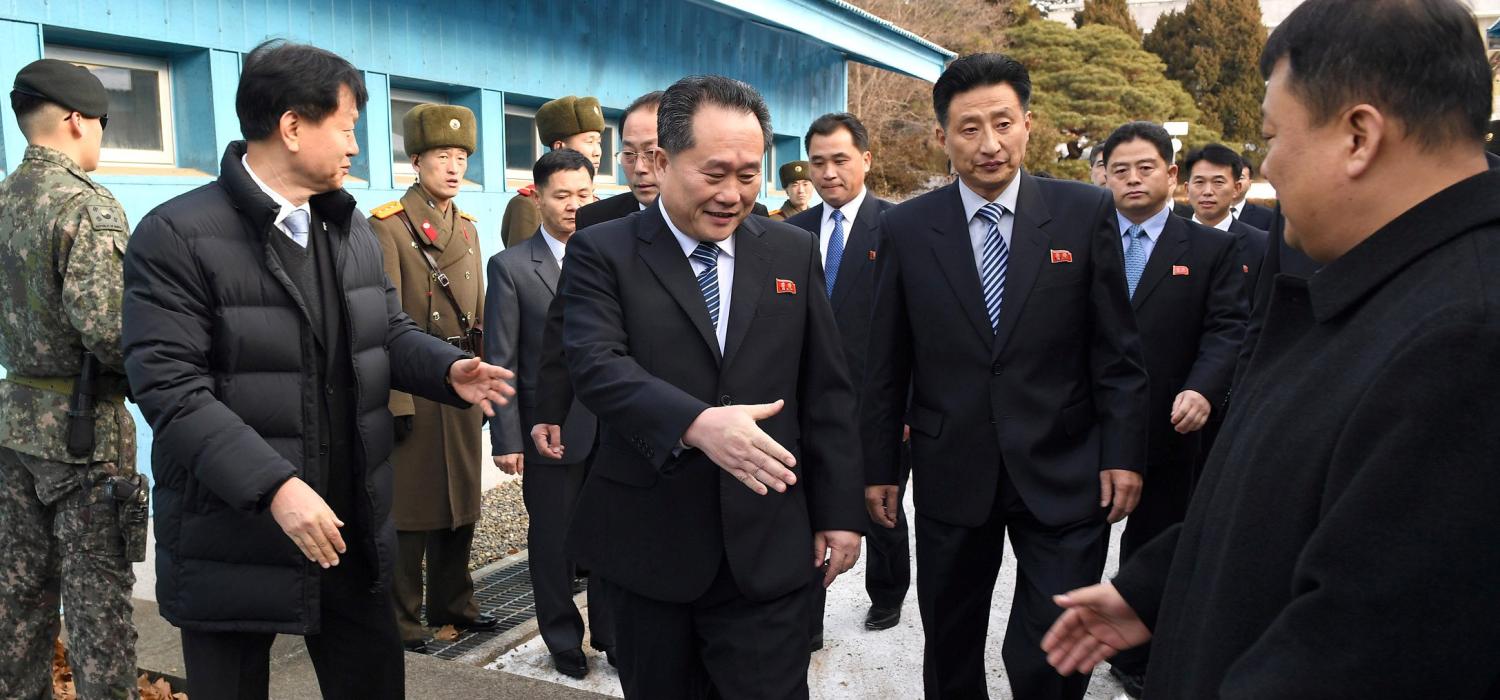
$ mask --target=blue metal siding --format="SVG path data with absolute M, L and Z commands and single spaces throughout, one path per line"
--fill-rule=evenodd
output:
M 681 0 L 546 2 L 404 2 L 377 0 L 0 0 L 0 76 L 11 76 L 50 43 L 166 57 L 171 62 L 177 165 L 207 174 L 159 176 L 102 174 L 97 177 L 121 199 L 131 221 L 139 221 L 152 207 L 213 177 L 225 144 L 240 137 L 233 101 L 242 54 L 267 37 L 278 36 L 335 50 L 364 71 L 371 99 L 360 123 L 361 150 L 349 188 L 365 210 L 400 196 L 391 171 L 389 96 L 391 84 L 429 83 L 480 115 L 480 152 L 472 162 L 470 178 L 483 188 L 461 193 L 458 204 L 479 218 L 483 254 L 500 251 L 499 222 L 510 193 L 504 179 L 504 103 L 533 104 L 564 94 L 595 95 L 606 109 L 621 110 L 639 94 L 664 87 L 686 74 L 713 72 L 739 78 L 757 87 L 766 98 L 778 133 L 799 136 L 815 116 L 845 107 L 846 71 L 844 55 L 809 38 Z M 7 100 L 0 100 L 0 169 L 9 170 L 25 149 Z M 148 465 L 149 431 L 141 420 L 141 466 Z

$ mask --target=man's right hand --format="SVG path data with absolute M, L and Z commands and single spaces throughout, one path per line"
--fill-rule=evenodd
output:
M 338 528 L 344 525 L 327 504 L 307 483 L 296 477 L 292 477 L 281 485 L 273 497 L 270 510 L 276 522 L 309 560 L 316 562 L 324 569 L 340 564 L 338 556 L 347 550 Z
M 1052 600 L 1065 610 L 1044 637 L 1042 647 L 1050 664 L 1063 676 L 1090 672 L 1097 664 L 1123 650 L 1139 646 L 1150 640 L 1152 633 L 1111 583 L 1105 582 L 1057 595 Z
M 522 474 L 524 470 L 523 453 L 513 453 L 502 455 L 493 455 L 494 464 L 503 472 L 510 475 Z
M 533 426 L 530 431 L 530 436 L 537 451 L 541 456 L 556 460 L 562 458 L 565 448 L 561 441 L 561 426 L 554 424 L 544 424 L 540 423 Z
M 797 464 L 793 455 L 758 427 L 756 422 L 777 415 L 785 404 L 783 400 L 768 404 L 711 407 L 700 413 L 681 439 L 686 446 L 702 450 L 714 463 L 758 494 L 765 495 L 770 488 L 782 493 L 797 480 L 791 469 Z
M 898 500 L 899 496 L 899 487 L 895 485 L 873 485 L 865 487 L 865 500 L 868 512 L 872 521 L 877 524 L 889 529 L 895 528 L 897 524 L 897 515 L 901 505 Z

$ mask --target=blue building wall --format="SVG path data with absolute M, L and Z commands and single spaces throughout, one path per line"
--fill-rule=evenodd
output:
M 594 95 L 613 117 L 637 96 L 692 73 L 718 72 L 756 85 L 769 103 L 781 162 L 801 155 L 800 135 L 815 116 L 846 105 L 846 69 L 844 55 L 808 37 L 740 19 L 685 0 L 537 2 L 325 0 L 0 0 L 0 75 L 7 79 L 51 44 L 165 58 L 171 70 L 177 169 L 165 174 L 102 172 L 95 178 L 113 190 L 134 222 L 161 202 L 213 179 L 225 145 L 240 136 L 233 103 L 242 55 L 270 36 L 314 44 L 339 53 L 365 72 L 370 99 L 358 128 L 361 152 L 348 188 L 366 210 L 401 195 L 391 166 L 390 91 L 395 87 L 441 93 L 474 110 L 480 121 L 480 152 L 471 162 L 470 179 L 478 184 L 459 196 L 460 207 L 478 216 L 484 255 L 500 250 L 500 215 L 518 183 L 504 178 L 504 105 L 534 106 L 563 94 Z M 10 171 L 26 147 L 6 100 L 0 102 L 0 169 Z M 148 465 L 149 431 L 141 424 L 141 466 Z M 762 198 L 773 208 L 780 203 L 771 201 L 769 182 Z

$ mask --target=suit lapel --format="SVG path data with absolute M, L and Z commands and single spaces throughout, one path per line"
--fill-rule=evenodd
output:
M 552 295 L 556 295 L 558 279 L 560 274 L 560 269 L 550 247 L 543 237 L 548 234 L 539 232 L 530 239 L 532 261 L 535 263 L 535 269 L 537 274 Z
M 964 217 L 964 209 L 957 183 L 948 185 L 944 198 L 948 200 L 933 222 L 933 229 L 938 235 L 933 238 L 932 243 L 937 260 L 961 307 L 983 342 L 988 346 L 993 344 L 995 336 L 983 303 L 983 293 L 969 235 L 968 224 Z
M 838 310 L 849 296 L 850 290 L 854 287 L 853 283 L 870 263 L 868 256 L 869 251 L 875 250 L 877 243 L 873 231 L 878 222 L 879 210 L 879 203 L 874 194 L 867 191 L 852 226 L 846 233 L 845 245 L 840 264 L 840 273 L 835 285 L 831 303 L 834 309 Z
M 647 210 L 637 223 L 637 236 L 644 244 L 639 249 L 640 256 L 672 298 L 688 316 L 717 361 L 722 362 L 722 356 L 708 311 L 691 266 L 679 243 L 666 224 L 663 213 L 658 205 Z
M 1133 309 L 1140 309 L 1144 301 L 1177 261 L 1188 251 L 1189 243 L 1185 221 L 1170 214 L 1161 235 L 1155 246 L 1139 281 L 1131 301 Z
M 1048 256 L 1049 238 L 1042 227 L 1051 221 L 1050 211 L 1035 179 L 1022 170 L 1018 175 L 1021 179 L 1017 196 L 1017 210 L 1014 217 L 1005 284 L 994 348 L 996 356 L 1003 350 L 1018 320 L 1036 280 L 1043 261 Z
M 723 367 L 729 367 L 739 346 L 743 343 L 765 289 L 771 267 L 770 252 L 762 237 L 764 230 L 759 223 L 748 217 L 735 234 L 735 263 L 725 348 Z

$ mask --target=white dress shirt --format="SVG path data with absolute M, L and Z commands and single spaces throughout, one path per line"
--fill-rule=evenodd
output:
M 960 179 L 958 185 L 965 216 L 968 226 L 976 269 L 981 280 L 984 280 L 983 261 L 983 253 L 984 241 L 988 234 L 989 222 L 976 214 L 981 208 L 992 201 L 1000 204 L 1008 213 L 1001 216 L 998 226 L 1000 234 L 1008 249 L 1011 249 L 1012 234 L 1021 178 L 1019 172 L 995 200 L 987 200 L 972 190 Z
M 717 341 L 722 354 L 726 344 L 726 334 L 731 308 L 734 266 L 735 237 L 732 233 L 729 238 L 717 244 L 721 251 L 717 261 L 717 273 L 719 284 L 719 315 L 716 331 Z M 706 265 L 692 258 L 692 254 L 701 242 L 684 234 L 673 222 L 664 205 L 662 211 L 664 220 L 681 247 L 684 254 L 688 259 L 695 277 L 707 269 Z
M 1234 215 L 1226 215 L 1219 223 L 1212 226 L 1214 228 L 1227 232 L 1230 230 L 1230 226 L 1234 219 Z M 1204 225 L 1209 225 L 1199 219 L 1196 213 L 1192 217 L 1192 222 Z
M 565 255 L 566 244 L 552 236 L 545 228 L 545 225 L 540 225 L 538 235 L 542 236 L 559 267 L 562 266 Z
M 868 193 L 868 188 L 862 187 L 860 193 L 842 207 L 835 209 L 828 205 L 826 200 L 823 204 L 823 209 L 819 243 L 820 249 L 820 258 L 823 262 L 826 270 L 829 244 L 834 227 L 833 212 L 839 211 L 843 213 L 844 246 L 847 251 L 853 223 Z
M 309 204 L 305 203 L 300 206 L 296 206 L 277 192 L 266 185 L 248 165 L 248 156 L 242 156 L 242 165 L 254 183 L 278 205 L 279 211 L 274 221 L 275 225 L 285 234 L 294 241 L 297 241 L 285 223 L 286 218 L 293 212 L 300 209 L 307 212 L 309 216 L 309 228 L 311 223 L 311 213 Z M 306 244 L 298 242 L 305 247 Z

